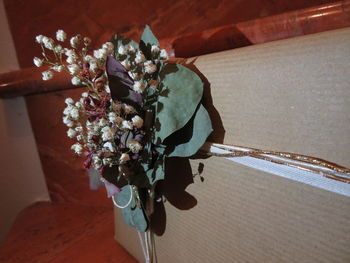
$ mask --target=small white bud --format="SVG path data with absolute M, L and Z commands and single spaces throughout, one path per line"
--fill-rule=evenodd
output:
M 79 77 L 75 76 L 71 79 L 71 83 L 74 85 L 80 85 L 81 83 L 81 81 Z
M 77 134 L 78 133 L 74 130 L 75 129 L 69 128 L 67 132 L 67 136 L 70 138 L 74 138 Z
M 133 117 L 132 120 L 132 124 L 137 128 L 141 128 L 143 126 L 143 122 L 144 122 L 142 118 L 139 116 L 137 115 Z
M 168 59 L 169 57 L 166 50 L 164 49 L 162 49 L 160 53 L 160 58 L 163 59 Z
M 61 45 L 56 45 L 54 49 L 54 53 L 55 51 L 58 55 L 59 54 L 63 53 L 63 49 Z
M 42 35 L 37 35 L 35 38 L 37 43 L 41 44 L 43 40 L 44 36 Z
M 76 64 L 70 64 L 72 65 L 68 65 L 68 69 L 70 73 L 70 74 L 75 75 L 79 73 L 80 71 L 80 67 Z
M 141 51 L 138 51 L 135 58 L 135 62 L 138 64 L 144 62 L 146 60 L 145 57 Z
M 42 42 L 46 48 L 50 50 L 54 50 L 55 45 L 54 44 L 54 40 L 51 38 L 46 37 L 44 36 L 42 40 Z
M 64 68 L 64 66 L 62 65 L 55 65 L 57 66 L 53 66 L 52 69 L 57 72 L 62 72 Z
M 56 33 L 56 39 L 59 41 L 64 42 L 66 40 L 67 36 L 67 34 L 62 30 L 58 30 Z
M 73 105 L 74 104 L 74 100 L 71 98 L 69 97 L 65 99 L 65 104 L 69 105 Z
M 132 54 L 135 53 L 136 50 L 135 50 L 134 46 L 130 45 L 128 47 L 128 52 Z
M 44 81 L 49 80 L 53 78 L 53 72 L 49 70 L 42 72 L 42 78 Z
M 127 50 L 124 45 L 120 45 L 118 49 L 118 53 L 121 55 L 126 55 L 127 54 Z
M 152 45 L 151 50 L 152 53 L 158 54 L 160 50 L 158 46 L 154 45 Z
M 147 61 L 144 63 L 145 71 L 145 72 L 149 74 L 153 74 L 155 71 L 156 73 L 157 67 L 155 64 L 154 65 L 152 61 Z
M 145 87 L 144 83 L 141 81 L 135 81 L 133 86 L 133 90 L 136 92 L 141 93 L 144 91 Z
M 126 70 L 129 70 L 131 66 L 129 61 L 127 60 L 122 61 L 121 63 Z
M 81 39 L 80 35 L 77 35 L 75 36 L 70 39 L 70 43 L 71 47 L 76 48 L 77 48 L 79 44 Z
M 132 130 L 133 126 L 133 125 L 130 121 L 124 120 L 122 122 L 122 128 Z
M 138 153 L 142 148 L 142 146 L 138 141 L 134 140 L 130 140 L 127 145 L 128 148 L 134 153 Z
M 37 57 L 34 57 L 33 62 L 35 65 L 35 66 L 40 67 L 43 65 L 43 60 Z

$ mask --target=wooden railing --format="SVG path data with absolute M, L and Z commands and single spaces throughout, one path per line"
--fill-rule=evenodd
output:
M 177 57 L 192 57 L 225 50 L 287 38 L 341 28 L 350 27 L 350 0 L 345 0 L 337 2 L 285 13 L 277 15 L 229 25 L 173 38 L 164 39 L 160 41 L 162 47 L 167 49 L 168 53 Z M 71 83 L 68 75 L 58 74 L 55 76 L 54 81 L 45 82 L 41 80 L 41 69 L 35 67 L 7 73 L 0 75 L 0 98 L 7 98 L 14 97 L 66 89 L 75 88 Z

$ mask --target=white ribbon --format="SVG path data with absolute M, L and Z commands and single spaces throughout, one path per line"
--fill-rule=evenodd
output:
M 321 174 L 303 170 L 293 167 L 247 156 L 242 157 L 224 157 L 228 160 L 250 167 L 269 173 L 303 183 L 322 189 L 336 193 L 345 196 L 350 197 L 350 184 L 342 182 L 332 179 L 325 177 Z M 249 151 L 249 148 L 231 146 L 213 143 L 206 143 L 204 147 L 206 151 L 216 154 L 227 154 L 232 153 L 228 150 L 224 150 L 224 148 L 241 151 Z M 266 155 L 272 158 L 279 159 L 283 159 L 278 157 Z M 321 168 L 317 166 L 318 170 L 319 169 L 323 169 L 325 171 L 330 170 L 326 168 Z M 308 165 L 311 167 L 316 167 L 312 165 Z

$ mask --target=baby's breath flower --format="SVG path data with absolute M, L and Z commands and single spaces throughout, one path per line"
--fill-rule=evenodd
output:
M 85 61 L 88 62 L 92 61 L 93 59 L 95 62 L 96 59 L 90 55 L 86 55 L 84 58 Z
M 123 108 L 125 113 L 127 114 L 131 114 L 136 112 L 135 108 L 129 105 L 125 104 L 123 104 Z
M 83 128 L 79 122 L 76 128 L 75 126 L 75 131 L 78 133 L 82 133 L 83 132 Z
M 102 118 L 98 121 L 100 122 L 97 124 L 101 127 L 105 127 L 108 123 L 106 119 Z
M 155 64 L 154 65 L 152 61 L 146 61 L 144 64 L 145 68 L 145 72 L 149 74 L 153 74 L 157 69 L 157 66 Z
M 83 104 L 79 101 L 78 100 L 75 104 L 75 107 L 79 108 L 77 109 L 82 109 L 83 108 Z
M 138 153 L 142 148 L 142 146 L 138 141 L 134 140 L 130 140 L 127 145 L 128 148 L 134 153 Z
M 77 55 L 75 51 L 74 50 L 65 48 L 64 51 L 65 55 L 69 57 L 69 56 L 73 56 L 76 57 Z
M 62 72 L 64 68 L 64 66 L 62 65 L 55 65 L 57 66 L 53 66 L 52 69 L 57 72 Z
M 129 45 L 128 48 L 128 52 L 131 54 L 135 53 L 136 51 L 134 47 L 135 46 Z
M 89 67 L 91 71 L 96 72 L 99 68 L 97 61 L 93 60 L 92 60 L 88 63 L 90 63 L 90 67 Z
M 58 55 L 59 54 L 63 53 L 63 49 L 61 45 L 56 45 L 54 49 L 54 53 L 55 51 Z
M 145 87 L 144 83 L 141 81 L 135 81 L 133 86 L 133 90 L 139 93 L 142 93 L 144 91 Z
M 53 78 L 53 72 L 49 70 L 42 72 L 42 78 L 44 81 L 49 80 Z
M 76 62 L 76 57 L 72 56 L 68 56 L 66 60 L 68 62 L 66 63 L 72 64 Z
M 142 118 L 139 116 L 137 115 L 133 117 L 132 120 L 132 124 L 137 128 L 141 128 L 143 126 L 143 122 L 144 122 Z
M 65 99 L 65 104 L 69 105 L 73 105 L 74 104 L 74 100 L 71 98 L 69 97 Z
M 107 149 L 107 150 L 111 152 L 115 152 L 115 148 L 113 146 L 111 142 L 107 142 L 103 144 L 103 147 Z
M 74 138 L 77 134 L 78 133 L 74 130 L 75 129 L 69 128 L 67 132 L 67 136 L 70 138 Z
M 59 41 L 64 42 L 66 40 L 67 36 L 67 34 L 62 30 L 58 30 L 56 33 L 56 39 Z
M 81 155 L 82 153 L 83 148 L 81 144 L 80 143 L 76 143 L 72 145 L 71 148 L 76 154 Z
M 99 50 L 94 50 L 93 55 L 94 53 L 94 57 L 98 59 L 105 59 L 107 55 L 108 55 L 106 50 L 104 49 L 97 49 Z
M 126 55 L 127 54 L 127 50 L 125 46 L 124 45 L 120 45 L 118 49 L 118 53 L 121 55 Z
M 93 155 L 93 162 L 94 168 L 98 170 L 99 169 L 102 167 L 102 161 L 99 157 L 95 155 L 94 157 Z
M 81 95 L 81 97 L 85 98 L 88 97 L 88 92 L 83 92 Z
M 33 62 L 35 65 L 35 66 L 40 67 L 43 65 L 43 60 L 37 57 L 34 57 Z
M 131 72 L 129 73 L 132 79 L 136 81 L 141 79 L 143 76 L 144 75 L 133 72 Z
M 91 39 L 87 37 L 84 37 L 83 42 L 84 40 L 84 45 L 87 46 L 89 46 L 91 43 Z
M 114 137 L 114 133 L 112 129 L 110 127 L 106 126 L 104 128 L 103 127 L 101 131 L 102 133 L 102 140 L 104 141 L 108 141 L 113 139 Z
M 118 116 L 117 115 L 115 112 L 110 112 L 108 115 L 109 122 L 114 123 L 116 120 Z
M 126 70 L 129 70 L 131 66 L 130 62 L 127 60 L 122 61 L 121 63 Z
M 55 46 L 54 41 L 52 38 L 49 38 L 44 36 L 42 40 L 42 42 L 47 49 L 52 50 L 53 50 Z
M 163 48 L 160 52 L 160 58 L 163 59 L 168 59 L 169 57 L 166 50 L 164 49 Z
M 157 54 L 158 54 L 160 50 L 158 46 L 154 45 L 152 45 L 151 50 L 152 53 Z
M 123 164 L 130 160 L 130 158 L 129 154 L 125 153 L 123 153 L 120 158 L 119 161 L 120 164 Z
M 68 69 L 70 73 L 70 74 L 75 75 L 79 73 L 80 71 L 80 67 L 76 64 L 70 64 L 72 65 L 68 65 Z
M 144 62 L 146 60 L 145 57 L 141 51 L 139 51 L 136 53 L 135 62 L 138 64 Z
M 74 122 L 71 120 L 70 120 L 68 116 L 64 116 L 63 119 L 63 123 L 68 127 L 73 127 L 74 126 Z
M 71 47 L 76 48 L 77 48 L 80 43 L 81 39 L 81 36 L 79 35 L 77 35 L 75 36 L 70 39 L 70 43 Z
M 42 35 L 37 35 L 35 38 L 37 43 L 41 44 L 43 40 L 44 36 Z
M 106 50 L 107 54 L 112 54 L 114 50 L 114 46 L 113 43 L 109 42 L 105 42 L 107 43 L 103 44 L 102 48 Z
M 112 166 L 113 165 L 113 161 L 112 158 L 110 158 L 106 157 L 108 158 L 103 158 L 103 165 L 106 166 Z
M 79 118 L 79 110 L 74 106 L 72 106 L 70 112 L 70 117 L 74 120 L 78 120 Z
M 133 127 L 133 125 L 130 121 L 124 120 L 122 122 L 122 128 L 131 130 Z
M 71 83 L 74 85 L 80 85 L 81 83 L 81 81 L 79 77 L 75 76 L 71 79 Z

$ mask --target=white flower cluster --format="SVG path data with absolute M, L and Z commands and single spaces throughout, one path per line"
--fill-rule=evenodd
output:
M 65 98 L 66 107 L 63 112 L 64 116 L 62 121 L 68 126 L 67 137 L 77 140 L 70 148 L 78 155 L 82 155 L 84 151 L 91 154 L 91 164 L 95 169 L 99 169 L 103 166 L 109 166 L 117 164 L 123 165 L 131 160 L 130 153 L 137 154 L 142 148 L 141 143 L 135 140 L 131 140 L 125 145 L 127 152 L 120 153 L 119 147 L 116 143 L 116 135 L 118 131 L 123 133 L 132 130 L 142 128 L 144 122 L 142 118 L 136 114 L 136 110 L 131 106 L 124 103 L 115 102 L 110 99 L 110 105 L 106 110 L 104 116 L 93 120 L 86 119 L 86 112 L 83 105 L 90 95 L 85 91 L 81 96 L 80 100 L 76 102 L 71 98 Z M 93 102 L 90 99 L 90 106 L 93 106 Z
M 107 42 L 99 49 L 93 52 L 94 56 L 88 55 L 87 52 L 87 48 L 91 42 L 91 38 L 83 37 L 79 35 L 74 36 L 69 39 L 70 48 L 64 48 L 59 44 L 56 43 L 54 39 L 41 35 L 36 36 L 36 42 L 42 46 L 43 50 L 43 58 L 34 57 L 33 62 L 35 66 L 40 67 L 46 64 L 51 65 L 50 69 L 42 73 L 42 80 L 50 80 L 54 75 L 54 71 L 61 72 L 65 70 L 72 75 L 71 81 L 73 85 L 82 85 L 92 86 L 96 84 L 91 81 L 99 69 L 104 70 L 106 56 L 112 54 L 114 50 L 114 46 L 111 42 Z M 56 39 L 60 42 L 65 42 L 67 39 L 67 33 L 60 29 L 56 33 Z M 50 61 L 47 54 L 45 52 L 45 48 L 53 52 L 56 59 L 55 61 Z M 83 68 L 89 67 L 89 72 L 84 72 Z M 64 63 L 64 59 L 67 64 Z
M 152 78 L 152 76 L 158 69 L 157 65 L 160 60 L 168 59 L 167 53 L 165 49 L 160 50 L 158 46 L 153 45 L 151 48 L 151 59 L 147 60 L 145 56 L 141 50 L 136 49 L 131 45 L 126 46 L 121 44 L 118 48 L 117 57 L 121 62 L 121 63 L 128 72 L 130 76 L 134 81 L 133 90 L 138 93 L 143 93 L 148 88 L 155 90 L 158 85 L 158 81 Z
M 144 134 L 143 127 L 145 122 L 135 108 L 127 104 L 112 100 L 105 71 L 106 58 L 115 52 L 113 43 L 107 42 L 99 49 L 95 50 L 89 55 L 88 48 L 92 39 L 78 35 L 68 38 L 66 33 L 61 29 L 56 32 L 56 40 L 42 35 L 37 36 L 36 41 L 43 47 L 43 58 L 35 57 L 32 62 L 38 67 L 46 64 L 50 65 L 50 69 L 42 72 L 42 80 L 49 80 L 54 76 L 54 72 L 66 71 L 73 76 L 71 80 L 73 85 L 87 85 L 88 91 L 81 94 L 81 98 L 75 102 L 71 97 L 65 100 L 66 106 L 63 112 L 63 123 L 68 127 L 67 136 L 76 141 L 70 148 L 77 154 L 86 156 L 86 166 L 100 169 L 104 166 L 119 165 L 122 174 L 123 167 L 137 158 L 143 147 L 141 141 Z M 166 51 L 156 46 L 151 46 L 150 55 L 145 56 L 142 51 L 132 45 L 119 45 L 117 51 L 116 57 L 128 72 L 133 81 L 132 89 L 143 96 L 148 96 L 146 91 L 155 93 L 159 85 L 156 75 L 160 61 L 168 58 Z M 45 52 L 45 48 L 54 53 L 56 61 L 50 61 Z M 68 43 L 68 47 L 64 48 L 58 42 Z M 133 135 L 132 139 L 125 139 L 129 134 Z

